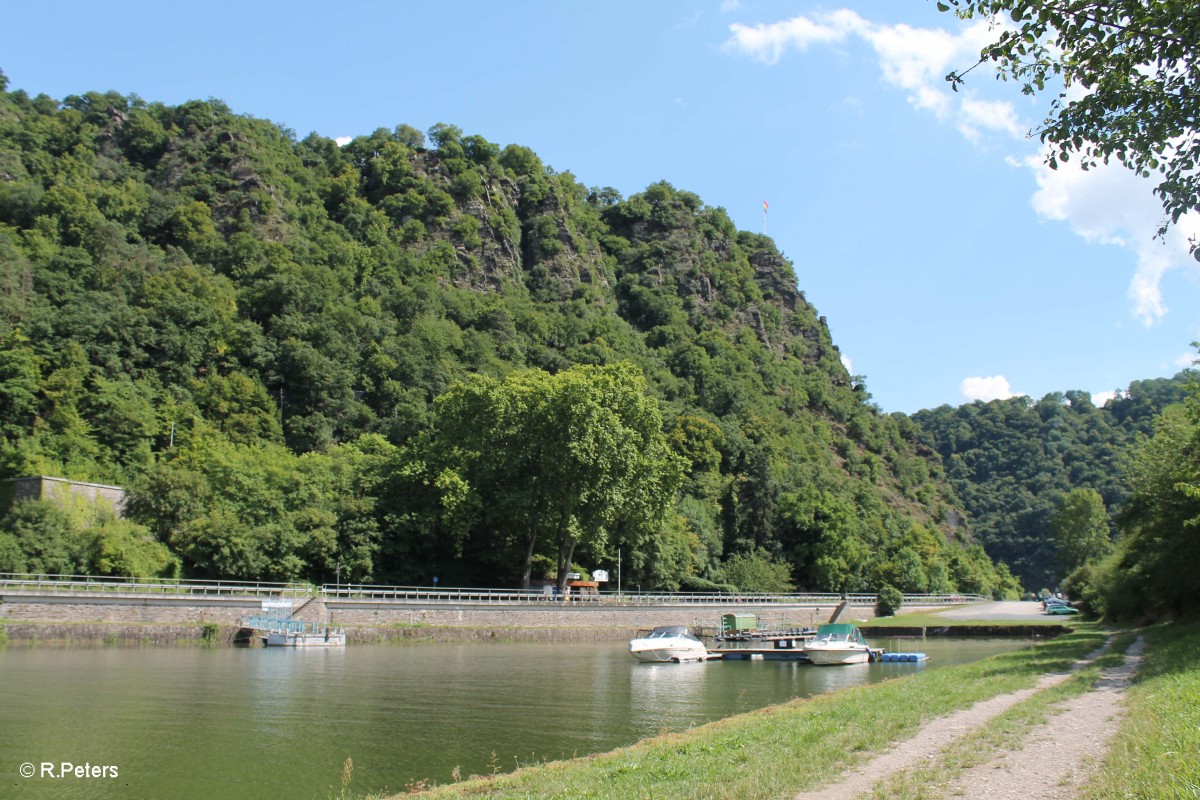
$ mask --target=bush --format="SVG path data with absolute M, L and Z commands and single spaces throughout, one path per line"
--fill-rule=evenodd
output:
M 885 617 L 894 616 L 901 607 L 903 602 L 903 594 L 898 588 L 888 585 L 884 585 L 880 590 L 878 594 L 878 601 L 875 609 L 877 617 Z

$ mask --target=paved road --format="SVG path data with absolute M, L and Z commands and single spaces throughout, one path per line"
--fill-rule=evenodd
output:
M 1041 603 L 1037 601 L 1000 601 L 959 606 L 939 612 L 939 616 L 957 620 L 966 619 L 976 620 L 1019 621 L 1043 620 L 1047 618 Z

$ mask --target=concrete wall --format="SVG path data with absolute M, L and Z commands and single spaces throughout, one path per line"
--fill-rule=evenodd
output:
M 93 503 L 106 505 L 114 511 L 118 517 L 123 516 L 126 499 L 126 492 L 122 487 L 67 480 L 62 478 L 46 476 L 34 476 L 9 480 L 12 487 L 12 496 L 14 500 L 30 499 L 64 500 L 68 497 L 82 497 Z
M 828 621 L 834 606 L 779 605 L 763 608 L 718 605 L 682 604 L 674 606 L 621 606 L 574 602 L 532 607 L 525 606 L 428 604 L 422 605 L 326 600 L 325 604 L 333 625 L 385 627 L 398 626 L 488 627 L 499 628 L 522 627 L 616 629 L 631 631 L 663 625 L 686 625 L 714 629 L 720 626 L 721 616 L 726 613 L 753 613 L 770 626 L 816 625 Z
M 138 624 L 200 624 L 208 622 L 233 625 L 243 616 L 261 608 L 261 601 L 255 598 L 147 597 L 130 596 L 83 598 L 77 592 L 61 595 L 28 593 L 0 595 L 0 618 L 11 622 Z
M 350 628 L 490 628 L 495 629 L 544 628 L 571 629 L 606 638 L 660 625 L 677 624 L 716 629 L 724 613 L 753 613 L 768 627 L 815 625 L 827 621 L 835 608 L 830 605 L 774 605 L 767 607 L 731 604 L 692 604 L 641 606 L 575 602 L 533 606 L 495 603 L 467 604 L 438 603 L 416 604 L 382 601 L 314 600 L 305 605 L 305 598 L 293 599 L 302 619 Z M 13 622 L 140 624 L 199 624 L 209 622 L 232 625 L 261 609 L 261 598 L 115 594 L 81 596 L 80 592 L 45 592 L 25 591 L 0 593 L 0 618 Z M 850 607 L 840 618 L 845 621 L 868 619 L 872 609 Z

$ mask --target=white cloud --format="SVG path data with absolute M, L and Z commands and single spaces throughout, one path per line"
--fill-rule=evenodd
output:
M 723 13 L 728 13 L 742 9 L 740 0 L 723 0 L 720 7 L 720 11 Z
M 748 26 L 737 22 L 729 26 L 733 36 L 725 44 L 725 48 L 739 51 L 755 60 L 770 64 L 776 64 L 787 49 L 792 48 L 803 51 L 813 44 L 842 41 L 849 32 L 844 28 L 838 28 L 833 25 L 816 22 L 806 17 L 800 16 L 776 23 Z
M 843 365 L 849 373 L 853 375 L 854 371 L 851 359 L 847 356 L 843 354 L 840 359 Z
M 1181 369 L 1189 369 L 1195 367 L 1198 357 L 1196 351 L 1188 351 L 1177 357 L 1173 363 L 1175 366 Z
M 1168 311 L 1162 296 L 1161 282 L 1166 273 L 1179 268 L 1200 274 L 1200 265 L 1190 256 L 1188 238 L 1200 236 L 1200 217 L 1187 215 L 1161 239 L 1154 237 L 1163 216 L 1161 205 L 1152 192 L 1152 180 L 1142 178 L 1115 162 L 1084 171 L 1071 162 L 1052 170 L 1046 166 L 1044 152 L 1015 162 L 1031 170 L 1039 187 L 1030 200 L 1035 212 L 1044 219 L 1066 222 L 1074 233 L 1090 242 L 1123 247 L 1136 257 L 1136 269 L 1127 290 L 1133 316 L 1148 327 L 1158 323 Z
M 969 94 L 962 98 L 960 105 L 961 116 L 958 122 L 958 129 L 965 137 L 974 142 L 978 142 L 981 137 L 980 129 L 1007 134 L 1011 138 L 1018 139 L 1023 138 L 1027 130 L 1020 122 L 1012 105 L 1006 102 L 981 100 Z
M 908 100 L 915 108 L 933 113 L 941 122 L 952 122 L 970 140 L 979 142 L 982 131 L 999 132 L 1015 138 L 1022 138 L 1028 128 L 1019 123 L 1014 107 L 1008 102 L 980 100 L 972 90 L 950 91 L 944 77 L 951 70 L 974 61 L 982 47 L 999 32 L 981 20 L 955 33 L 936 28 L 918 28 L 907 25 L 880 25 L 864 19 L 852 10 L 842 9 L 809 17 L 799 16 L 770 24 L 762 23 L 752 26 L 736 23 L 730 26 L 732 36 L 725 44 L 726 49 L 735 50 L 763 63 L 774 65 L 790 49 L 804 52 L 814 45 L 836 43 L 854 35 L 867 42 L 877 52 L 883 81 L 906 92 Z
M 1098 407 L 1103 407 L 1108 401 L 1123 395 L 1118 391 L 1100 391 L 1100 392 L 1091 392 L 1092 403 Z
M 343 147 L 348 144 L 353 140 L 353 137 L 347 136 L 342 136 L 340 137 L 336 137 L 334 141 L 339 147 Z
M 1006 378 L 1000 375 L 985 377 L 967 377 L 960 383 L 960 390 L 964 398 L 969 402 L 977 400 L 987 401 L 999 399 L 1007 399 L 1015 396 Z
M 814 45 L 839 43 L 851 36 L 867 42 L 876 52 L 884 82 L 905 92 L 913 108 L 931 113 L 941 122 L 952 125 L 973 144 L 984 144 L 986 135 L 999 135 L 1006 141 L 1026 141 L 1028 129 L 1012 103 L 982 98 L 971 86 L 952 92 L 944 78 L 949 71 L 975 63 L 981 49 L 1003 31 L 984 19 L 952 32 L 938 28 L 917 28 L 907 25 L 882 25 L 866 20 L 853 11 L 844 9 L 752 26 L 733 24 L 725 47 L 767 64 L 776 64 L 787 50 L 805 51 Z M 1163 276 L 1174 270 L 1185 270 L 1200 278 L 1200 265 L 1189 255 L 1189 238 L 1200 240 L 1200 215 L 1188 215 L 1161 239 L 1154 236 L 1163 218 L 1162 206 L 1152 193 L 1152 181 L 1141 178 L 1115 162 L 1083 172 L 1072 162 L 1054 171 L 1045 166 L 1043 152 L 1007 160 L 1032 172 L 1038 187 L 1030 202 L 1041 218 L 1067 223 L 1073 232 L 1089 242 L 1126 248 L 1137 261 L 1127 292 L 1132 315 L 1147 327 L 1157 323 L 1169 312 L 1162 293 Z M 982 75 L 972 85 L 986 87 L 986 76 Z M 1071 97 L 1085 91 L 1073 86 Z

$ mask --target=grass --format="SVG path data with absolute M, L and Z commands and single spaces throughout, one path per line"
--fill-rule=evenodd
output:
M 201 624 L 201 638 L 203 643 L 207 645 L 211 645 L 216 644 L 221 633 L 221 625 L 213 622 L 206 622 Z
M 1200 797 L 1200 633 L 1200 621 L 1155 626 L 1146 630 L 1147 651 L 1145 664 L 1127 695 L 1127 715 L 1106 758 L 1081 792 L 1079 800 L 1111 800 L 1115 798 L 1136 798 L 1140 800 L 1175 800 Z
M 767 708 L 682 732 L 660 736 L 605 754 L 524 768 L 511 773 L 469 780 L 425 791 L 419 796 L 430 799 L 486 796 L 493 798 L 587 798 L 619 800 L 630 798 L 776 798 L 812 787 L 823 778 L 863 762 L 892 743 L 912 735 L 924 722 L 996 695 L 1029 687 L 1045 672 L 1066 670 L 1079 658 L 1098 647 L 1105 635 L 1095 625 L 1082 625 L 1075 633 L 968 665 L 945 668 Z

